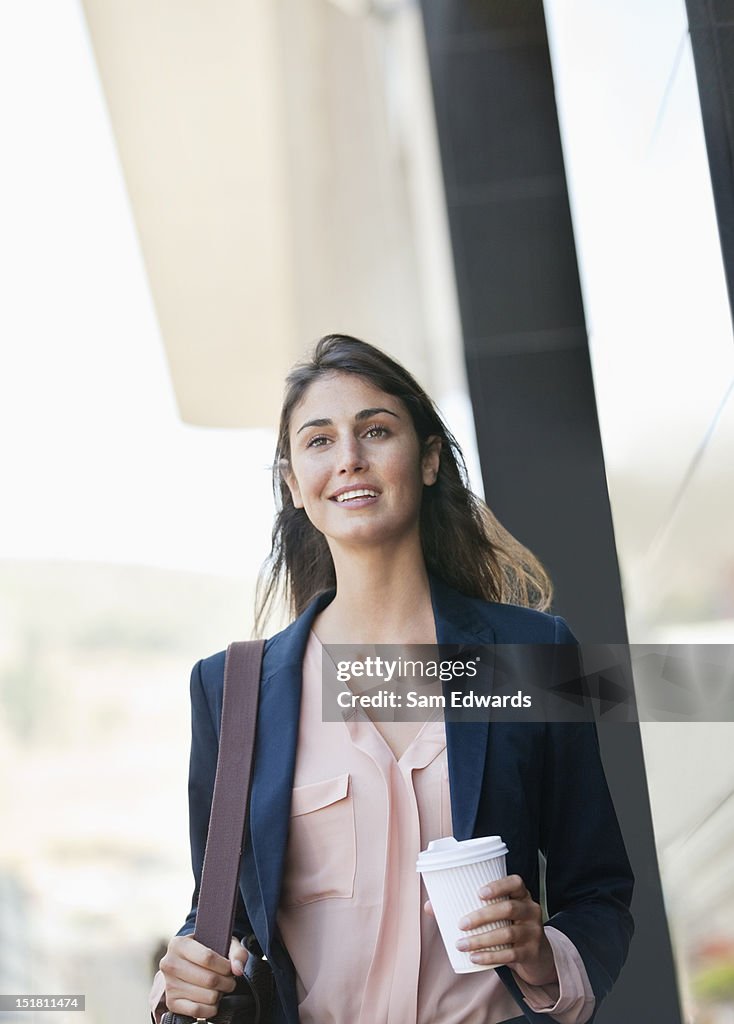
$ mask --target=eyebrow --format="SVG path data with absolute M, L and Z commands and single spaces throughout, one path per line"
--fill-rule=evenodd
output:
M 392 410 L 381 407 L 375 407 L 362 410 L 355 415 L 355 421 L 359 422 L 372 417 L 378 414 L 383 413 L 390 415 L 400 420 L 400 416 Z M 328 418 L 320 418 L 307 421 L 298 429 L 297 434 L 309 427 L 320 427 L 333 425 L 333 421 Z

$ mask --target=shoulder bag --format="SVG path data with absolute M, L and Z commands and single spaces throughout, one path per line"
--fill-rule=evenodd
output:
M 194 938 L 224 957 L 228 957 L 234 920 L 240 861 L 244 843 L 244 829 L 249 799 L 257 717 L 260 675 L 264 641 L 230 643 L 225 659 L 223 702 L 216 776 L 200 887 Z M 271 1024 L 275 982 L 269 964 L 247 943 L 249 954 L 245 967 L 245 976 L 237 979 L 235 992 L 222 996 L 216 1016 L 210 1019 L 210 1024 Z M 162 1016 L 161 1024 L 205 1024 L 203 1017 L 197 1019 L 168 1011 Z

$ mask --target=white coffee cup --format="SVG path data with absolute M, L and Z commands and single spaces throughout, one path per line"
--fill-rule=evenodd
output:
M 478 894 L 480 887 L 506 876 L 506 861 L 507 847 L 498 835 L 461 841 L 448 837 L 432 841 L 418 856 L 416 868 L 421 873 L 452 968 L 457 974 L 493 969 L 492 965 L 477 964 L 471 961 L 469 953 L 458 950 L 455 945 L 459 938 L 477 934 L 509 925 L 509 921 L 499 921 L 476 929 L 462 930 L 457 925 L 463 917 L 487 903 L 496 901 L 482 901 Z M 505 949 L 510 945 L 500 945 L 492 948 Z

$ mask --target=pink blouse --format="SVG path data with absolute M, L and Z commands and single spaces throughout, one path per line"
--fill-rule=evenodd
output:
M 303 690 L 289 835 L 278 923 L 296 971 L 300 1024 L 459 1024 L 496 1024 L 519 1015 L 520 1010 L 493 970 L 457 976 L 450 967 L 435 920 L 422 909 L 426 895 L 415 867 L 417 854 L 430 840 L 452 834 L 445 728 L 441 720 L 425 722 L 399 760 L 366 715 L 349 711 L 346 721 L 322 721 L 322 652 L 327 672 L 333 667 L 313 631 L 306 649 L 303 668 Z M 517 981 L 530 1008 L 562 1024 L 584 1024 L 593 1012 L 594 998 L 582 960 L 572 942 L 561 932 L 546 925 L 560 984 L 543 988 Z

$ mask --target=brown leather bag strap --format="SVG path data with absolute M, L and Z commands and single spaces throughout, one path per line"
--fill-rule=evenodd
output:
M 244 842 L 244 829 L 249 798 L 257 716 L 260 678 L 264 640 L 231 643 L 225 657 L 223 701 L 218 755 L 214 790 L 199 895 L 194 936 L 200 943 L 228 958 L 234 920 L 240 861 Z

